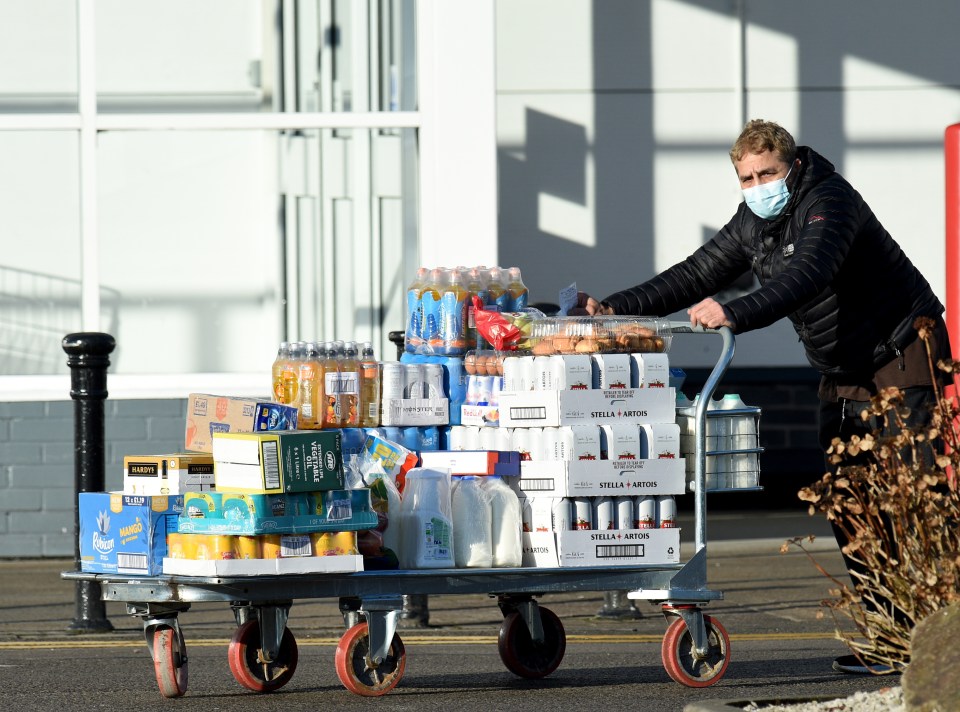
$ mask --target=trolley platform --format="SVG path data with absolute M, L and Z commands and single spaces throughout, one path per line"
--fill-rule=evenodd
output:
M 405 649 L 396 628 L 404 595 L 487 594 L 496 599 L 504 618 L 498 637 L 498 651 L 505 666 L 520 678 L 539 679 L 551 674 L 561 663 L 567 645 L 562 621 L 535 599 L 548 593 L 627 591 L 629 597 L 660 605 L 668 623 L 660 651 L 663 664 L 671 679 L 691 687 L 706 687 L 720 680 L 728 667 L 730 640 L 723 626 L 701 609 L 723 595 L 706 587 L 706 459 L 711 453 L 706 448 L 707 403 L 733 356 L 734 342 L 730 329 L 711 330 L 693 329 L 687 323 L 671 322 L 673 333 L 715 333 L 723 336 L 723 352 L 706 383 L 696 413 L 696 471 L 691 487 L 694 492 L 695 552 L 685 563 L 537 568 L 435 569 L 218 577 L 173 575 L 141 576 L 64 571 L 63 579 L 98 582 L 103 601 L 126 602 L 128 615 L 140 617 L 161 695 L 175 698 L 187 693 L 189 660 L 178 616 L 197 602 L 228 602 L 238 623 L 227 650 L 231 672 L 241 685 L 256 692 L 276 691 L 292 679 L 298 660 L 296 639 L 286 624 L 294 600 L 336 598 L 347 628 L 335 651 L 337 677 L 348 690 L 362 696 L 381 696 L 397 686 L 405 670 Z

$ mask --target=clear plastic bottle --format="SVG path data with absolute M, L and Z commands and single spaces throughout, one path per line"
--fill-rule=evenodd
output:
M 422 332 L 423 322 L 423 315 L 421 297 L 429 272 L 426 267 L 419 267 L 414 279 L 407 288 L 406 295 L 407 319 L 405 333 L 405 350 L 414 354 L 423 344 L 423 336 Z
M 509 311 L 510 303 L 510 297 L 503 279 L 502 269 L 498 266 L 490 267 L 488 274 L 487 287 L 487 309 L 494 311 Z
M 295 342 L 290 345 L 288 358 L 284 361 L 281 372 L 282 394 L 279 402 L 294 406 L 299 405 L 299 367 L 305 347 L 305 342 Z
M 436 268 L 430 271 L 427 283 L 422 291 L 420 300 L 422 311 L 422 348 L 417 352 L 433 352 L 434 348 L 438 347 L 443 343 L 440 339 L 441 296 L 443 291 L 444 273 L 443 268 Z
M 340 393 L 340 364 L 337 358 L 337 350 L 332 342 L 325 342 L 320 348 L 324 374 L 324 394 L 322 418 L 322 428 L 331 429 L 340 427 L 342 408 Z
M 486 267 L 475 267 L 468 270 L 466 274 L 467 304 L 467 315 L 466 336 L 467 348 L 477 348 L 477 334 L 474 310 L 473 297 L 477 297 L 481 303 L 485 305 L 488 299 L 486 280 Z
M 282 403 L 284 396 L 283 374 L 284 364 L 290 359 L 290 342 L 284 341 L 280 343 L 277 354 L 272 366 L 272 388 L 273 398 L 275 402 Z
M 322 410 L 322 403 L 320 395 L 323 391 L 321 384 L 323 377 L 323 368 L 320 357 L 319 345 L 315 342 L 307 342 L 303 358 L 299 363 L 299 404 L 298 429 L 320 429 L 322 424 L 321 414 Z
M 463 276 L 460 270 L 454 269 L 449 272 L 447 283 L 441 295 L 440 312 L 439 345 L 434 349 L 436 353 L 447 355 L 457 355 L 465 353 L 466 349 L 467 302 L 468 292 L 463 283 Z
M 518 567 L 522 565 L 522 510 L 520 502 L 516 494 L 500 476 L 494 475 L 482 478 L 482 483 L 491 505 L 492 551 L 493 556 L 492 563 L 494 567 Z
M 364 342 L 361 349 L 360 370 L 360 427 L 377 427 L 380 423 L 380 363 L 375 359 L 373 345 L 369 342 Z
M 509 307 L 508 311 L 515 312 L 523 311 L 528 306 L 529 294 L 528 289 L 524 284 L 522 280 L 521 271 L 519 267 L 510 267 L 507 271 L 507 290 L 509 297 Z
M 342 356 L 340 362 L 341 427 L 348 428 L 358 427 L 360 423 L 360 365 L 356 343 L 349 341 L 343 344 Z

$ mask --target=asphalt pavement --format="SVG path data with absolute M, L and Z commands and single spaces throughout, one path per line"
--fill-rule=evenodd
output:
M 706 612 L 721 621 L 730 635 L 733 661 L 725 679 L 708 689 L 691 690 L 669 682 L 655 653 L 650 674 L 676 688 L 655 705 L 638 705 L 634 709 L 695 709 L 699 699 L 712 705 L 742 699 L 806 699 L 878 689 L 899 680 L 844 676 L 829 670 L 830 659 L 848 651 L 834 635 L 835 622 L 822 614 L 821 600 L 828 597 L 830 581 L 819 572 L 807 554 L 795 548 L 780 554 L 781 543 L 792 537 L 814 535 L 807 551 L 827 572 L 842 578 L 845 570 L 825 519 L 796 511 L 723 511 L 710 514 L 707 533 L 708 587 L 723 592 L 723 600 L 709 603 Z M 98 646 L 107 641 L 120 659 L 129 646 L 138 644 L 146 651 L 140 619 L 127 614 L 123 603 L 107 602 L 106 617 L 113 630 L 105 633 L 77 633 L 73 622 L 88 610 L 75 581 L 63 580 L 61 572 L 73 569 L 73 560 L 57 559 L 0 559 L 0 685 L 5 673 L 28 648 Z M 562 687 L 592 686 L 612 675 L 605 653 L 633 643 L 658 646 L 666 625 L 656 606 L 638 601 L 638 618 L 598 615 L 608 602 L 602 593 L 551 593 L 539 600 L 562 620 L 569 646 L 563 664 L 553 675 L 544 703 L 569 705 L 585 692 L 583 687 L 567 700 Z M 495 641 L 503 617 L 488 595 L 433 595 L 429 601 L 429 626 L 401 631 L 411 656 L 439 655 L 442 646 Z M 287 625 L 296 632 L 304 658 L 310 640 L 334 642 L 343 631 L 343 620 L 334 600 L 295 601 Z M 235 625 L 232 612 L 224 604 L 198 603 L 179 617 L 191 649 L 218 641 L 225 645 Z M 427 678 L 431 685 L 463 693 L 461 710 L 473 709 L 468 699 L 481 677 L 464 677 Z M 402 692 L 410 709 L 422 708 L 413 699 L 424 691 L 418 687 L 412 658 L 405 677 L 389 697 Z M 630 678 L 613 677 L 607 707 L 617 710 L 620 693 L 626 707 L 630 697 Z M 478 692 L 478 709 L 521 708 L 507 702 L 510 688 L 495 687 L 505 696 L 501 707 L 487 690 Z M 681 512 L 682 559 L 691 553 L 692 516 Z M 65 709 L 52 698 L 50 707 L 30 706 L 28 698 L 20 699 L 21 709 Z M 570 661 L 581 650 L 586 662 L 579 666 Z M 150 665 L 142 657 L 134 665 Z M 56 676 L 44 684 L 57 686 Z M 589 670 L 595 656 L 598 669 Z M 425 646 L 425 653 L 409 646 Z

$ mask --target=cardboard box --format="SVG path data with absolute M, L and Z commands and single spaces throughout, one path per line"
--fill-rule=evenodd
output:
M 213 433 L 222 432 L 269 432 L 296 429 L 298 411 L 296 407 L 258 399 L 226 397 L 206 394 L 189 394 L 186 419 L 185 450 L 212 453 Z
M 315 492 L 345 488 L 341 446 L 340 430 L 297 430 L 292 431 L 257 433 L 240 433 L 216 432 L 213 439 L 213 455 L 215 463 L 215 484 L 217 490 L 256 494 L 269 494 L 299 492 Z
M 248 494 L 236 492 L 192 492 L 184 495 L 183 513 L 178 522 L 178 531 L 182 533 L 202 533 L 235 535 L 286 534 L 339 531 L 356 531 L 374 529 L 378 523 L 377 513 L 373 509 L 369 488 L 351 490 L 332 490 L 308 493 L 278 494 Z
M 462 404 L 460 407 L 460 424 L 466 426 L 475 426 L 486 427 L 497 426 L 499 423 L 499 406 Z
M 176 532 L 178 518 L 183 509 L 183 496 L 151 496 L 131 495 L 118 492 L 82 492 L 78 494 L 80 560 L 81 570 L 98 573 L 114 573 L 134 575 L 156 575 L 162 573 L 162 561 L 167 552 L 166 536 L 168 532 Z
M 214 462 L 211 454 L 203 453 L 177 453 L 152 456 L 124 456 L 124 467 L 123 490 L 126 494 L 151 495 L 183 494 L 188 491 L 199 491 L 212 490 L 214 486 Z
M 425 451 L 420 453 L 422 467 L 433 469 L 449 469 L 452 475 L 487 475 L 518 476 L 521 471 L 520 453 L 514 451 L 459 450 L 455 451 Z
M 283 574 L 322 573 L 352 573 L 364 570 L 362 555 L 346 555 L 267 559 L 196 560 L 164 558 L 162 562 L 163 574 L 193 576 L 253 576 Z
M 535 391 L 504 391 L 499 395 L 500 427 L 535 427 L 626 422 L 644 423 L 675 422 L 675 392 L 674 388 L 644 388 L 642 389 Z
M 675 565 L 680 563 L 680 528 L 624 530 L 567 530 L 554 533 L 524 532 L 522 536 L 523 552 L 523 567 L 549 568 L 554 567 L 599 566 Z
M 604 530 L 570 530 L 557 532 L 558 559 L 561 566 L 601 566 L 655 564 L 680 564 L 680 528 L 660 528 L 656 529 Z
M 640 495 L 681 494 L 685 493 L 685 461 L 681 459 L 641 459 L 632 461 L 595 460 L 561 461 L 521 461 L 520 466 L 520 478 L 509 482 L 521 496 L 534 497 L 636 496 Z
M 382 426 L 414 426 L 445 425 L 449 423 L 449 399 L 443 398 L 441 399 L 385 399 L 382 404 L 381 421 Z
M 551 532 L 522 532 L 522 563 L 523 567 L 547 568 L 555 568 L 559 566 L 555 534 Z

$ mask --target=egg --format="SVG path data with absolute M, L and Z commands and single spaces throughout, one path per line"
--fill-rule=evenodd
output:
M 477 358 L 475 352 L 470 352 L 465 355 L 463 364 L 465 372 L 469 375 L 477 375 Z

